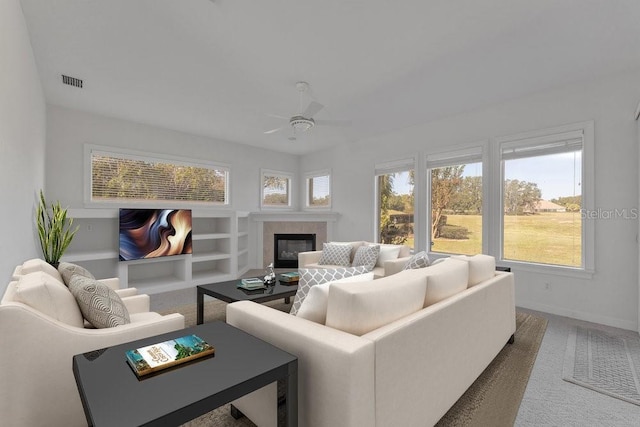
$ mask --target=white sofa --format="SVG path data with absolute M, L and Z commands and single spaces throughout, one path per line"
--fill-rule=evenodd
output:
M 411 257 L 411 249 L 405 245 L 380 244 L 381 248 L 397 249 L 397 252 L 391 260 L 380 256 L 373 270 L 375 278 L 379 278 L 394 274 L 402 270 Z M 345 267 L 345 265 L 337 265 L 319 264 L 322 257 L 322 250 L 316 251 L 298 252 L 298 268 L 306 268 L 310 269 L 325 268 L 334 268 Z M 352 242 L 341 242 L 351 245 L 350 261 L 353 262 L 356 251 L 360 246 L 367 245 L 379 245 L 376 243 L 361 241 L 354 241 Z
M 320 324 L 251 302 L 237 302 L 227 306 L 227 322 L 299 357 L 298 424 L 307 427 L 338 426 L 427 426 L 435 424 L 477 378 L 508 341 L 512 342 L 515 326 L 514 280 L 512 273 L 495 271 L 495 259 L 481 255 L 462 259 L 452 259 L 426 268 L 402 271 L 394 275 L 367 282 L 330 284 L 328 294 L 326 324 Z M 260 426 L 275 425 L 276 415 L 269 402 L 275 402 L 275 387 L 259 390 L 235 402 L 236 407 Z
M 72 370 L 72 359 L 74 355 L 184 328 L 184 318 L 181 314 L 162 315 L 149 311 L 149 295 L 137 294 L 134 288 L 119 290 L 123 302 L 128 311 L 131 323 L 104 329 L 84 328 L 81 313 L 79 325 L 77 320 L 78 308 L 73 297 L 62 281 L 56 270 L 41 260 L 30 260 L 17 267 L 0 303 L 0 340 L 3 344 L 0 354 L 0 425 L 9 427 L 54 426 L 86 426 L 87 424 Z M 117 279 L 108 279 L 102 282 L 117 289 L 119 284 Z

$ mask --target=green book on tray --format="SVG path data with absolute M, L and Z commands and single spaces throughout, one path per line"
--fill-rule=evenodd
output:
M 286 273 L 282 273 L 280 276 L 280 281 L 289 282 L 295 282 L 299 281 L 299 273 L 297 272 L 288 272 Z
M 135 373 L 138 377 L 187 362 L 205 356 L 212 355 L 216 352 L 212 346 L 197 335 L 188 335 L 182 337 L 143 347 L 133 350 L 126 351 L 126 355 L 127 361 Z
M 262 289 L 266 288 L 266 286 L 261 278 L 245 278 L 240 280 L 240 284 L 238 286 L 239 288 L 248 289 L 246 290 Z

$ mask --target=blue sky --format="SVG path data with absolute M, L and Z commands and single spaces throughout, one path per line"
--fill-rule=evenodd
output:
M 581 195 L 581 152 L 575 152 L 511 160 L 505 162 L 505 178 L 536 183 L 542 192 L 542 198 L 546 200 L 562 197 Z M 398 194 L 409 194 L 412 189 L 409 183 L 409 172 L 396 173 L 394 180 L 394 191 Z M 463 176 L 478 176 L 482 174 L 481 163 L 466 165 Z

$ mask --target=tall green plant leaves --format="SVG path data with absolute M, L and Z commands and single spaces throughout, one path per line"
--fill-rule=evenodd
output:
M 52 203 L 50 207 L 48 207 L 42 190 L 41 189 L 39 204 L 37 208 L 36 215 L 37 228 L 44 259 L 51 264 L 58 263 L 60 259 L 70 244 L 79 227 L 72 229 L 73 219 L 67 217 L 67 210 L 63 209 L 59 202 Z

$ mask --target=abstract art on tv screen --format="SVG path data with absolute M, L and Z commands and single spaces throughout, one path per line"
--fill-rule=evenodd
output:
M 119 260 L 126 261 L 147 258 L 151 258 L 192 253 L 192 215 L 191 210 L 185 209 L 119 209 Z

